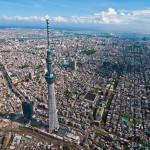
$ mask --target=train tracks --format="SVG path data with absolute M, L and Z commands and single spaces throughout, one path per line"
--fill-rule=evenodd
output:
M 53 145 L 60 146 L 66 146 L 73 149 L 78 150 L 76 149 L 84 150 L 84 148 L 77 144 L 61 137 L 57 136 L 54 134 L 50 134 L 40 130 L 41 129 L 37 129 L 39 128 L 29 126 L 29 127 L 23 125 L 17 122 L 13 122 L 7 119 L 0 119 L 0 132 L 3 133 L 16 133 L 23 136 L 28 135 L 33 137 L 40 141 L 46 142 L 50 144 L 53 143 Z

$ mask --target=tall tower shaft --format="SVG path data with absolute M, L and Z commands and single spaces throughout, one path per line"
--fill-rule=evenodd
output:
M 47 73 L 45 74 L 45 78 L 48 85 L 48 109 L 49 125 L 49 132 L 51 133 L 54 129 L 58 129 L 59 127 L 57 112 L 56 105 L 55 90 L 54 86 L 54 82 L 56 78 L 53 72 L 52 67 L 52 53 L 53 49 L 50 48 L 49 39 L 49 20 L 46 20 L 47 26 L 47 42 L 48 46 L 47 55 L 46 61 L 47 65 Z

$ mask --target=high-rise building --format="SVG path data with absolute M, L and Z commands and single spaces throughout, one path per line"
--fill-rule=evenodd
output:
M 25 101 L 22 102 L 22 108 L 25 119 L 28 119 L 29 122 L 32 118 L 33 112 L 33 102 L 32 102 L 26 97 Z
M 77 64 L 75 59 L 74 58 L 70 58 L 69 63 L 69 65 L 72 70 L 76 71 L 77 67 Z
M 48 46 L 47 57 L 46 61 L 47 65 L 47 72 L 45 76 L 45 78 L 48 84 L 48 108 L 49 124 L 49 132 L 51 133 L 54 129 L 58 129 L 59 127 L 57 112 L 56 105 L 55 91 L 54 84 L 55 78 L 56 78 L 53 72 L 52 63 L 52 53 L 53 49 L 49 47 L 49 20 L 46 20 L 47 24 L 47 38 Z

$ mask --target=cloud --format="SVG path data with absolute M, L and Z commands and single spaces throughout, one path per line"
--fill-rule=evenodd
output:
M 109 9 L 107 11 L 103 11 L 97 14 L 94 15 L 98 17 L 99 17 L 99 23 L 102 24 L 118 24 L 122 22 L 122 20 L 120 16 L 120 14 L 118 14 L 118 13 L 115 9 L 111 8 L 107 8 Z
M 51 21 L 53 22 L 57 22 L 60 23 L 58 22 L 63 23 L 68 21 L 67 18 L 65 18 L 61 16 L 58 16 L 50 19 L 52 20 Z
M 42 17 L 40 16 L 24 16 L 26 17 L 22 16 L 4 16 L 0 19 L 6 21 L 44 21 L 48 18 L 50 17 L 47 16 Z
M 142 23 L 149 24 L 150 26 L 150 9 L 146 9 L 148 10 L 144 10 L 134 11 L 132 12 L 131 17 L 132 21 L 138 23 Z
M 150 25 L 150 9 L 140 10 L 129 11 L 125 10 L 116 10 L 113 8 L 109 8 L 105 11 L 101 11 L 101 12 L 86 16 L 77 16 L 65 17 L 61 16 L 51 17 L 47 15 L 45 16 L 3 16 L 0 20 L 7 21 L 28 21 L 32 22 L 37 21 L 45 21 L 46 18 L 49 18 L 51 22 L 58 23 L 63 23 L 82 24 L 99 24 L 116 25 L 120 25 L 135 24 L 139 24 L 141 23 Z

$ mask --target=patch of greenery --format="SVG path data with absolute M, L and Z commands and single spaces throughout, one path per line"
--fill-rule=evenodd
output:
M 68 98 L 70 98 L 76 96 L 78 94 L 76 92 L 72 92 L 67 90 L 64 92 L 64 95 Z
M 63 150 L 69 150 L 69 147 L 63 147 Z
M 79 68 L 83 66 L 84 65 L 80 62 L 77 62 L 77 67 L 79 67 Z
M 39 64 L 35 66 L 35 69 L 39 70 L 39 69 L 43 66 Z
M 81 54 L 85 54 L 89 56 L 95 54 L 96 52 L 96 50 L 94 49 L 84 49 L 86 50 L 82 50 L 81 53 Z
M 8 52 L 9 54 L 10 50 L 1 50 L 0 53 L 4 53 Z
M 17 75 L 16 74 L 12 74 L 11 77 L 17 77 Z
M 92 88 L 93 90 L 96 94 L 100 94 L 101 92 L 101 88 L 97 87 L 94 87 Z
M 29 64 L 25 64 L 21 66 L 18 67 L 21 69 L 28 68 L 29 66 Z

